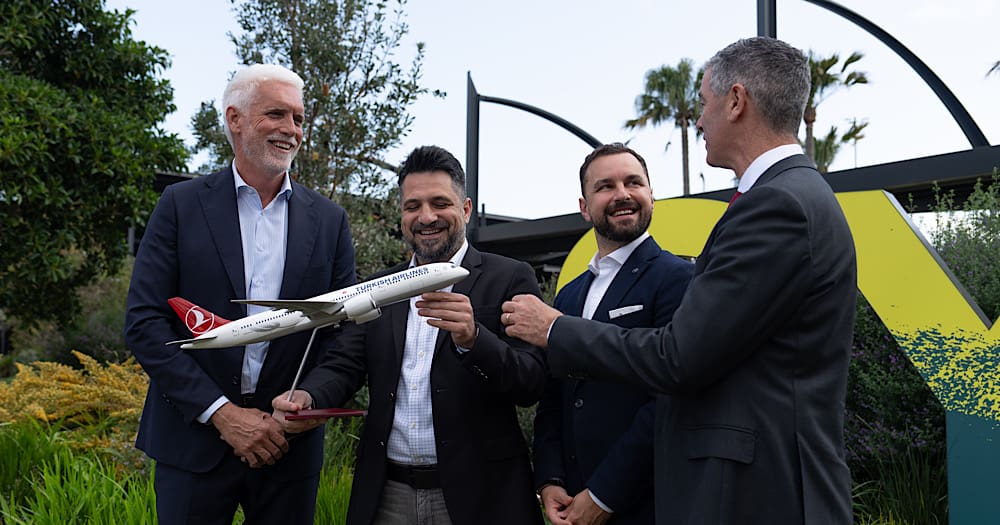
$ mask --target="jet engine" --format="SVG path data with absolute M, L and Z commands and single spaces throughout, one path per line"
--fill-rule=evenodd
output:
M 349 299 L 344 303 L 344 310 L 350 320 L 354 321 L 355 323 L 360 324 L 371 321 L 380 317 L 381 311 L 369 293 L 365 293 Z

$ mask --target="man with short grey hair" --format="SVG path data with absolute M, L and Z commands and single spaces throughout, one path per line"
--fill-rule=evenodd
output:
M 355 283 L 354 252 L 345 211 L 327 198 L 293 181 L 288 172 L 302 141 L 303 81 L 297 74 L 277 65 L 252 65 L 237 72 L 224 91 L 225 129 L 235 156 L 232 165 L 218 172 L 166 187 L 150 218 L 137 255 L 127 301 L 125 341 L 151 379 L 135 445 L 156 461 L 155 484 L 159 524 L 231 523 L 239 505 L 249 523 L 312 524 L 323 450 L 323 429 L 308 432 L 290 444 L 271 412 L 270 399 L 290 386 L 310 335 L 304 332 L 272 341 L 225 349 L 186 351 L 166 343 L 191 337 L 167 302 L 177 295 L 231 320 L 261 311 L 261 307 L 233 304 L 234 299 L 304 299 Z M 315 344 L 324 347 L 330 342 L 329 329 L 319 333 Z M 305 368 L 312 368 L 321 349 L 314 349 Z
M 670 324 L 659 328 L 626 329 L 562 315 L 530 297 L 517 297 L 503 306 L 507 332 L 546 349 L 553 374 L 627 382 L 671 397 L 658 407 L 656 449 L 656 519 L 658 524 L 844 524 L 852 522 L 851 481 L 845 458 L 843 419 L 857 288 L 854 244 L 844 214 L 829 186 L 802 151 L 796 138 L 810 84 L 807 61 L 802 52 L 776 39 L 758 37 L 737 41 L 709 60 L 700 90 L 703 111 L 697 125 L 704 134 L 709 165 L 732 169 L 740 182 L 729 207 L 713 229 L 696 263 L 694 277 Z

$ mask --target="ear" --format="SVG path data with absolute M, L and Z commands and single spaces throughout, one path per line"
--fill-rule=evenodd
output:
M 225 119 L 228 126 L 231 132 L 235 134 L 239 132 L 240 120 L 240 114 L 238 110 L 232 106 L 228 106 L 225 111 Z
M 579 197 L 579 206 L 580 212 L 584 219 L 588 222 L 592 222 L 591 218 L 587 209 L 587 205 L 586 201 L 583 197 Z
M 463 203 L 463 210 L 464 220 L 467 225 L 470 222 L 472 207 L 472 202 L 470 198 L 466 197 Z
M 727 96 L 728 111 L 727 114 L 727 120 L 733 122 L 739 119 L 741 115 L 747 111 L 750 102 L 748 94 L 745 87 L 742 84 L 738 83 L 732 86 Z

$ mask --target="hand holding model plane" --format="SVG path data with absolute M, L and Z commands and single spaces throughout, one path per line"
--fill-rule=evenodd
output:
M 415 267 L 305 300 L 234 300 L 240 303 L 267 306 L 272 309 L 231 322 L 180 297 L 171 298 L 168 302 L 195 338 L 169 342 L 180 345 L 182 349 L 206 349 L 234 347 L 272 339 L 309 329 L 315 330 L 349 320 L 359 323 L 370 321 L 381 315 L 381 308 L 424 293 L 417 305 L 420 314 L 430 318 L 427 323 L 452 333 L 457 346 L 469 349 L 475 341 L 476 327 L 469 298 L 460 294 L 433 291 L 457 283 L 468 275 L 468 270 L 450 263 L 434 263 Z M 222 438 L 252 467 L 274 464 L 289 447 L 281 429 L 296 433 L 311 429 L 324 423 L 328 417 L 340 415 L 364 415 L 358 411 L 338 412 L 328 411 L 321 417 L 296 421 L 285 421 L 286 414 L 313 406 L 311 398 L 305 390 L 295 390 L 298 374 L 290 390 L 296 391 L 293 397 L 286 391 L 274 404 L 275 412 L 273 416 L 264 412 L 242 410 L 233 405 L 224 405 L 211 420 L 219 428 Z M 302 364 L 308 356 L 308 346 Z
M 476 343 L 477 327 L 471 302 L 466 295 L 449 292 L 425 292 L 415 304 L 419 315 L 426 317 L 428 324 L 450 333 L 457 348 L 469 350 Z M 311 410 L 313 403 L 311 395 L 306 390 L 296 390 L 290 396 L 288 390 L 271 401 L 275 418 L 283 424 L 285 430 L 290 433 L 298 433 L 310 430 L 325 423 L 329 417 L 342 417 L 356 415 L 364 415 L 364 411 L 357 411 L 337 409 Z M 307 418 L 311 414 L 315 414 L 316 418 Z

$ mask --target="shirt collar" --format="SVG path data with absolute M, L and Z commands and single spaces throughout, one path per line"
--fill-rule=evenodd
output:
M 768 169 L 780 161 L 797 154 L 802 154 L 802 149 L 800 145 L 796 144 L 785 144 L 767 151 L 756 158 L 750 165 L 744 173 L 739 182 L 738 189 L 739 193 L 745 193 L 750 190 L 763 173 Z
M 282 186 L 275 198 L 284 196 L 287 199 L 292 194 L 292 186 L 287 170 L 283 175 L 283 179 Z M 257 190 L 247 184 L 239 173 L 234 160 L 231 165 L 233 173 L 235 188 L 238 194 L 241 187 L 251 188 L 255 191 Z
M 588 269 L 596 276 L 600 276 L 600 263 L 605 259 L 616 262 L 619 267 L 623 265 L 640 244 L 651 236 L 647 231 L 629 243 L 615 250 L 601 259 L 596 252 L 588 265 Z

